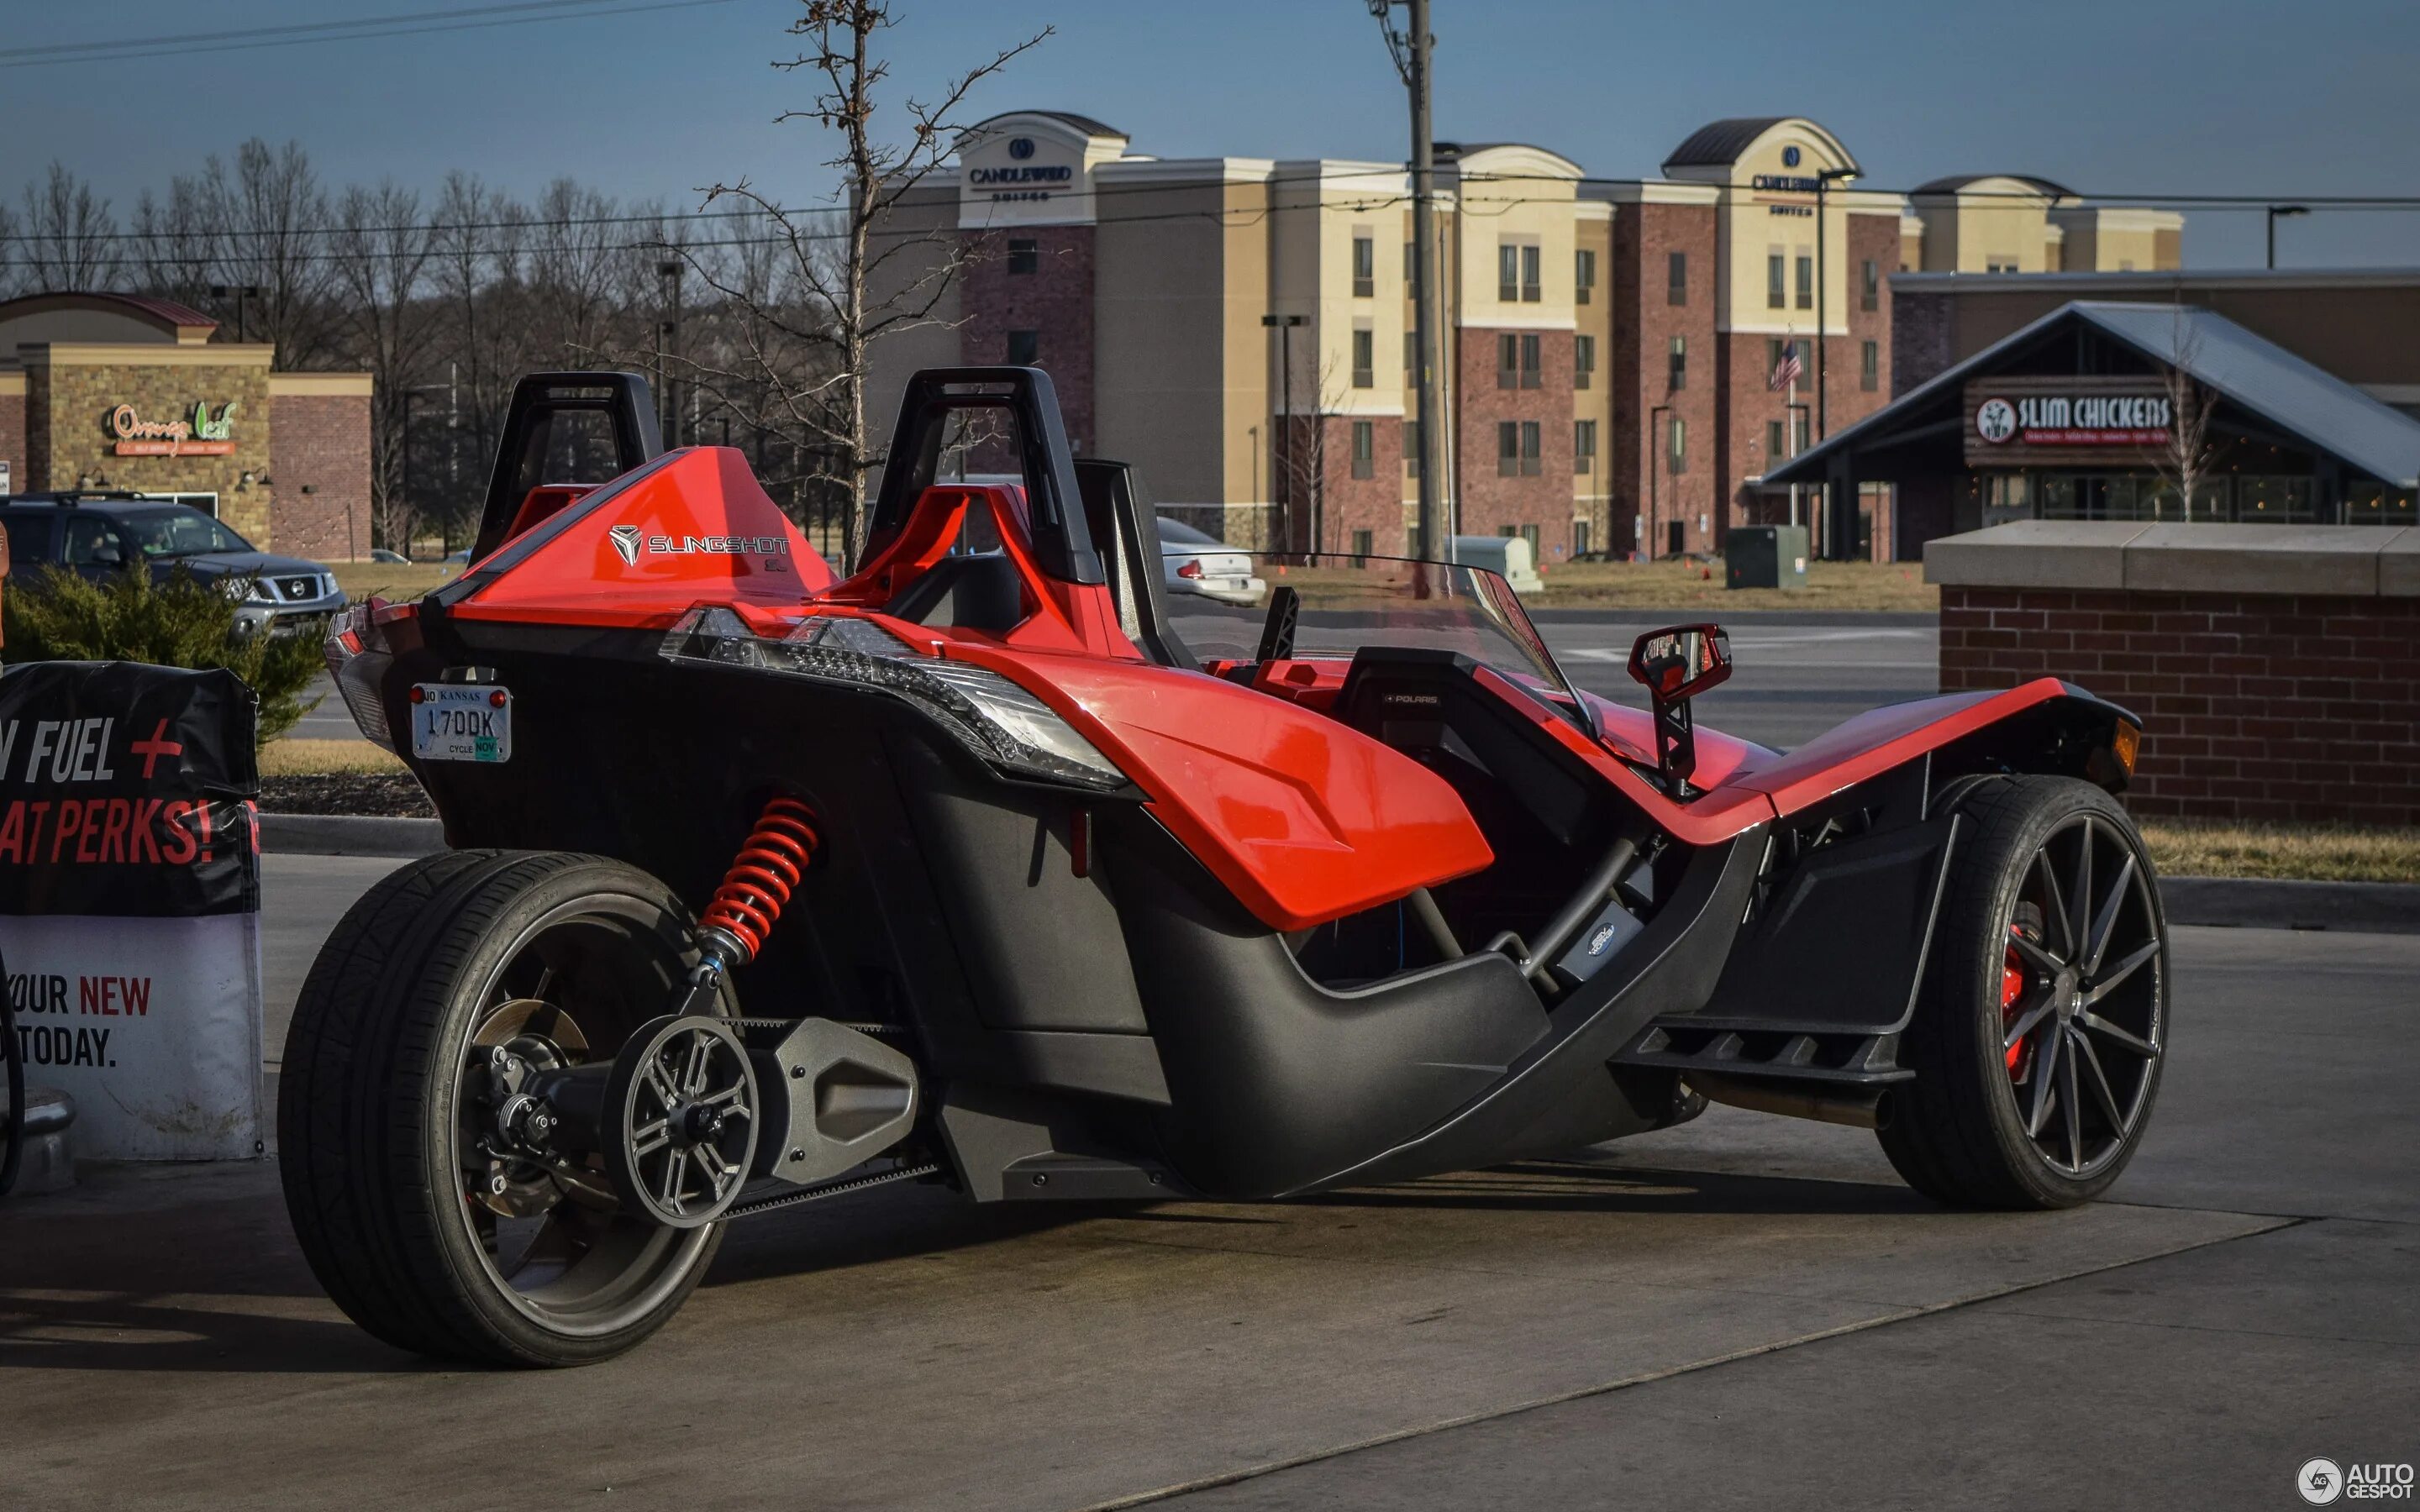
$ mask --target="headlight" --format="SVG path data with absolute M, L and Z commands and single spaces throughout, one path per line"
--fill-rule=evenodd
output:
M 248 580 L 247 588 L 243 596 L 246 603 L 274 605 L 279 601 L 269 580 L 264 578 L 255 578 Z
M 1011 680 L 986 669 L 920 656 L 895 635 L 864 620 L 843 616 L 812 618 L 781 640 L 758 637 L 728 608 L 702 607 L 690 610 L 666 636 L 660 652 L 668 660 L 726 666 L 877 690 L 904 699 L 928 714 L 981 758 L 1020 776 L 1105 790 L 1125 786 L 1127 779 L 1113 763 L 1039 700 Z

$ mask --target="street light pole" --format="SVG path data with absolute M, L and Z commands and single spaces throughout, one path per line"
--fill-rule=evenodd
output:
M 1261 318 L 1264 328 L 1275 328 L 1280 332 L 1281 381 L 1280 426 L 1285 444 L 1283 470 L 1283 500 L 1280 521 L 1282 528 L 1278 533 L 1280 548 L 1291 548 L 1294 515 L 1295 459 L 1295 425 L 1291 398 L 1291 332 L 1307 323 L 1307 317 L 1297 314 L 1290 315 L 1267 314 Z M 1271 452 L 1273 474 L 1278 471 L 1280 453 L 1273 438 Z
M 1669 412 L 1670 405 L 1657 405 L 1650 410 L 1649 466 L 1650 495 L 1647 528 L 1642 544 L 1648 560 L 1653 560 L 1658 551 L 1661 535 L 1660 503 L 1658 492 L 1658 466 L 1660 455 L 1668 443 L 1657 417 Z
M 1439 304 L 1435 297 L 1436 257 L 1434 147 L 1433 143 L 1430 11 L 1432 0 L 1402 0 L 1408 12 L 1408 34 L 1398 34 L 1388 24 L 1395 0 L 1369 0 L 1410 94 L 1413 219 L 1412 296 L 1414 308 L 1418 515 L 1421 556 L 1437 556 L 1440 542 L 1441 487 L 1438 381 Z M 1450 538 L 1446 539 L 1443 557 L 1451 561 Z
M 2307 216 L 2310 212 L 2309 207 L 2303 205 L 2273 205 L 2266 208 L 2266 267 L 2270 271 L 2276 269 L 2276 223 L 2281 218 Z

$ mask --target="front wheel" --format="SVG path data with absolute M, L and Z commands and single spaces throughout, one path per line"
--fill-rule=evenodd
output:
M 1966 1206 L 2039 1209 L 2070 1206 L 2096 1196 L 2117 1178 L 2140 1143 L 2157 1092 L 2168 1030 L 2167 928 L 2149 855 L 2125 810 L 2099 788 L 2073 779 L 2025 777 L 1982 783 L 1959 810 L 1967 824 L 1946 891 L 1918 1003 L 1900 1045 L 1915 1080 L 1894 1090 L 1881 1144 L 1909 1184 L 1941 1201 Z
M 672 1009 L 692 960 L 687 910 L 660 882 L 619 862 L 576 855 L 484 852 L 434 856 L 394 872 L 353 906 L 320 952 L 298 1001 L 283 1060 L 279 1120 L 284 1187 L 296 1233 L 318 1279 L 356 1323 L 391 1344 L 429 1356 L 510 1365 L 570 1365 L 605 1359 L 631 1348 L 662 1324 L 693 1290 L 720 1242 L 720 1225 L 675 1228 L 626 1209 L 599 1156 L 535 1161 L 497 1133 L 500 1067 L 558 1069 L 612 1062 L 633 1034 Z

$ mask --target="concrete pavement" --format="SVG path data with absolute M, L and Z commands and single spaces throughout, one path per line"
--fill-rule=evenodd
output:
M 632 1357 L 584 1372 L 536 1376 L 436 1371 L 360 1335 L 319 1294 L 294 1254 L 268 1167 L 101 1172 L 81 1191 L 0 1210 L 0 1504 L 473 1506 L 613 1495 L 615 1504 L 1074 1508 L 1173 1492 L 1214 1505 L 2293 1504 L 2289 1476 L 2305 1458 L 2413 1459 L 2420 1419 L 2420 1116 L 2408 1093 L 2420 1062 L 2410 1023 L 2420 938 L 2180 931 L 2174 1058 L 2148 1146 L 2109 1201 L 2065 1214 L 1973 1214 L 1936 1211 L 1896 1184 L 1866 1134 L 1718 1109 L 1691 1126 L 1563 1160 L 1280 1207 L 978 1211 L 930 1189 L 882 1192 L 740 1226 L 683 1317 Z M 272 887 L 335 894 L 337 871 L 273 860 Z

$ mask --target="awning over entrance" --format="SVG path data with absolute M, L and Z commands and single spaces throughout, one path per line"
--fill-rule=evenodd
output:
M 2172 416 L 2164 377 L 2173 366 L 2211 396 L 2210 426 L 2221 470 L 2268 469 L 2301 472 L 2317 488 L 2319 519 L 2339 517 L 2348 487 L 2409 491 L 2420 486 L 2420 423 L 2288 350 L 2206 309 L 2172 304 L 2074 301 L 1913 389 L 1889 406 L 1766 472 L 1762 486 L 1896 484 L 1905 498 L 1941 501 L 1971 491 L 1974 472 L 2082 469 L 2149 474 L 2161 471 Z

